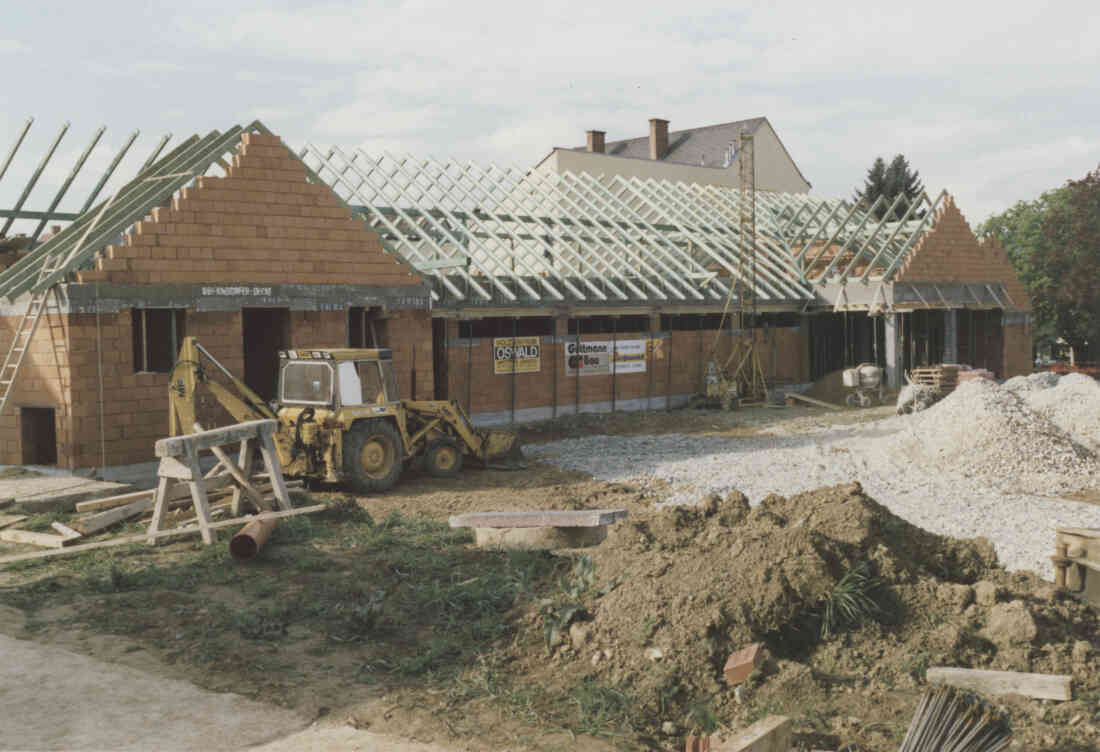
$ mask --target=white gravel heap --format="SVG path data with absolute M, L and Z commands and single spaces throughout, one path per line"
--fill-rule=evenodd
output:
M 993 487 L 1009 491 L 1045 494 L 1074 492 L 1096 484 L 1100 475 L 1100 467 L 1093 452 L 1045 416 L 1036 412 L 1016 393 L 984 378 L 961 383 L 951 394 L 929 409 L 898 420 L 898 430 L 877 448 L 889 453 L 898 461 L 909 460 L 929 468 L 979 478 Z M 1024 390 L 1029 395 L 1059 393 L 1060 389 Z M 1098 387 L 1094 406 L 1100 412 L 1100 391 Z
M 1100 450 L 1100 382 L 1086 375 L 1075 373 L 1066 375 L 1051 384 L 1051 388 L 1029 390 L 1022 395 L 1030 407 L 1082 443 L 1094 450 Z
M 1026 393 L 1064 395 L 1070 406 L 1051 396 L 1050 420 L 1029 407 L 1029 401 L 1016 396 L 1021 382 L 1004 387 L 982 379 L 963 383 L 951 395 L 925 412 L 854 425 L 808 425 L 800 419 L 798 433 L 774 431 L 747 438 L 671 434 L 658 436 L 594 436 L 525 447 L 532 457 L 606 480 L 646 484 L 659 480 L 672 486 L 668 503 L 694 504 L 709 492 L 743 491 L 754 505 L 770 493 L 789 495 L 831 484 L 860 481 L 868 494 L 910 522 L 935 533 L 964 538 L 984 536 L 993 541 L 1001 561 L 1009 570 L 1031 569 L 1052 580 L 1051 561 L 1056 527 L 1100 527 L 1100 506 L 1056 498 L 1065 493 L 1100 486 L 1100 463 L 1082 444 L 1095 427 L 1087 418 L 1071 423 L 1069 412 L 1100 411 L 1100 388 L 1066 376 L 1053 387 L 1042 387 L 1043 378 L 1030 380 Z
M 1028 392 L 1047 389 L 1057 385 L 1059 381 L 1059 374 L 1047 371 L 1042 371 L 1031 374 L 1015 376 L 1007 380 L 1002 384 L 1003 388 L 1021 395 Z

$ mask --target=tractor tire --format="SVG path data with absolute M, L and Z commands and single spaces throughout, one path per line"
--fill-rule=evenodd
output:
M 461 449 L 455 441 L 447 439 L 439 439 L 430 443 L 427 447 L 424 454 L 425 467 L 430 475 L 439 478 L 450 478 L 455 476 L 460 472 L 463 462 L 463 454 Z
M 343 467 L 346 481 L 359 493 L 371 493 L 387 491 L 397 483 L 402 471 L 403 449 L 401 439 L 395 427 L 386 420 L 377 419 L 356 422 L 343 437 Z

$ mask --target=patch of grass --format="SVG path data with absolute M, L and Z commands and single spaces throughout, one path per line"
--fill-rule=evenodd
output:
M 576 710 L 575 722 L 569 725 L 570 730 L 595 736 L 615 736 L 634 726 L 633 711 L 638 704 L 624 691 L 598 682 L 588 676 L 570 694 L 570 698 Z
M 720 720 L 709 701 L 703 700 L 694 703 L 689 707 L 687 718 L 692 726 L 692 733 L 708 735 L 715 733 L 721 725 Z
M 831 592 L 821 605 L 818 615 L 821 639 L 825 639 L 841 630 L 856 627 L 864 623 L 881 618 L 885 613 L 882 603 L 883 582 L 871 574 L 868 562 L 861 562 L 847 571 L 836 584 Z

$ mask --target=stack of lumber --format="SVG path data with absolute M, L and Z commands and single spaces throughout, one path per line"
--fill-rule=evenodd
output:
M 955 389 L 959 382 L 959 367 L 955 365 L 937 365 L 937 366 L 913 369 L 910 376 L 913 383 L 934 388 L 942 396 L 948 394 Z
M 0 541 L 33 545 L 50 548 L 63 548 L 76 543 L 85 536 L 91 536 L 109 528 L 152 514 L 155 488 L 115 496 L 80 502 L 75 506 L 79 516 L 65 523 L 55 522 L 51 525 L 58 534 L 27 531 L 16 527 L 28 518 L 21 515 L 0 515 Z M 234 488 L 232 476 L 225 475 L 203 479 L 211 504 L 211 516 L 216 517 L 230 510 Z M 186 487 L 177 487 L 170 490 L 169 506 L 182 516 L 193 517 L 192 498 Z M 266 499 L 273 496 L 271 481 L 261 476 L 256 488 Z M 302 481 L 288 481 L 287 488 L 301 488 Z M 181 525 L 186 525 L 194 519 L 181 519 Z
M 966 381 L 977 379 L 982 379 L 995 380 L 995 373 L 986 369 L 970 369 L 966 370 L 960 370 L 958 374 L 958 383 L 962 383 Z

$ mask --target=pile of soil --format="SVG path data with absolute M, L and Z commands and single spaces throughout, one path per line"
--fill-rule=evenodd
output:
M 632 697 L 654 738 L 670 738 L 697 725 L 703 705 L 730 726 L 745 725 L 765 709 L 800 716 L 803 730 L 822 743 L 858 742 L 870 749 L 895 749 L 910 717 L 925 667 L 937 665 L 1075 674 L 1078 698 L 1100 690 L 1100 644 L 1095 613 L 1032 575 L 1007 574 L 998 567 L 993 547 L 986 539 L 962 540 L 934 535 L 909 524 L 867 496 L 855 482 L 787 497 L 770 496 L 755 509 L 736 491 L 723 500 L 713 495 L 699 507 L 674 507 L 638 514 L 613 527 L 608 539 L 590 554 L 596 569 L 595 596 L 586 605 L 587 619 L 574 622 L 555 649 L 552 672 L 574 681 L 582 677 L 621 689 Z M 821 638 L 822 607 L 847 572 L 862 568 L 881 583 L 873 592 L 882 612 L 827 638 Z M 765 667 L 739 688 L 728 687 L 721 672 L 729 654 L 753 642 L 764 642 L 771 657 Z M 882 714 L 872 730 L 846 729 L 839 737 L 826 732 L 854 716 L 852 694 L 857 689 L 869 715 Z M 1060 734 L 1055 718 L 1067 723 L 1088 701 L 1060 704 L 1045 734 Z M 1100 719 L 1087 712 L 1075 733 L 1096 734 Z M 809 712 L 820 716 L 820 728 L 805 725 Z M 1025 715 L 1042 706 L 1034 702 L 1022 706 Z M 894 694 L 892 709 L 884 694 Z

